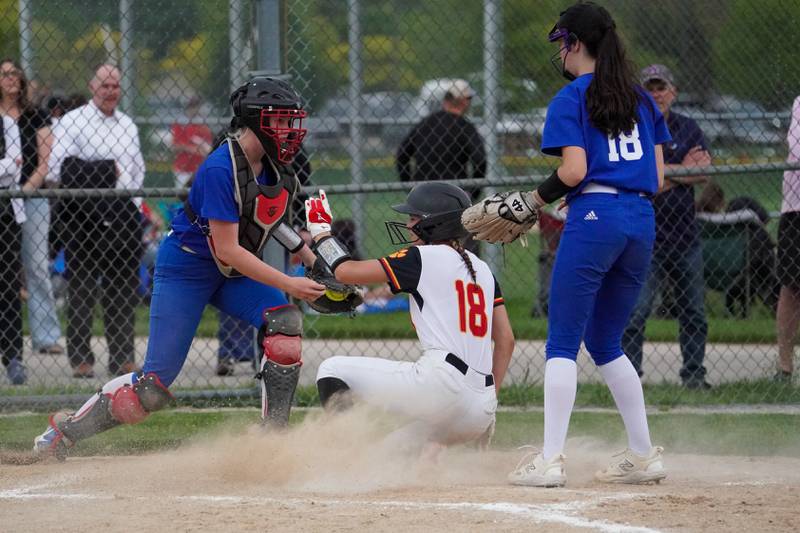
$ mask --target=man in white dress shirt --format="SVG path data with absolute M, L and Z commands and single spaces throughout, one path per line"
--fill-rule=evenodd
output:
M 103 288 L 101 301 L 109 356 L 109 372 L 116 376 L 136 371 L 134 348 L 134 305 L 136 296 L 137 274 L 141 253 L 141 222 L 139 214 L 140 199 L 85 198 L 63 199 L 61 207 L 62 222 L 66 230 L 65 238 L 68 279 L 68 302 L 67 352 L 75 377 L 93 377 L 94 356 L 91 350 L 92 317 L 98 280 Z M 139 144 L 138 129 L 131 118 L 116 109 L 121 95 L 119 69 L 105 63 L 97 68 L 89 84 L 92 98 L 89 103 L 66 114 L 54 129 L 54 141 L 50 160 L 51 178 L 68 189 L 96 188 L 141 189 L 144 177 L 144 163 Z

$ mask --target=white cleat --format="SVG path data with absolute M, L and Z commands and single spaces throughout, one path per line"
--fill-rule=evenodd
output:
M 565 456 L 562 454 L 557 454 L 548 461 L 545 461 L 542 453 L 535 451 L 524 456 L 519 462 L 515 470 L 508 475 L 508 479 L 511 484 L 517 485 L 539 487 L 562 487 L 566 484 L 565 465 Z
M 616 455 L 617 459 L 605 469 L 597 472 L 595 476 L 596 480 L 607 483 L 636 484 L 658 483 L 667 477 L 667 473 L 663 465 L 663 447 L 652 447 L 648 456 L 639 456 L 629 449 Z
M 67 419 L 70 415 L 63 412 L 57 412 L 50 416 L 48 428 L 40 435 L 34 439 L 33 454 L 41 459 L 53 457 L 60 461 L 65 461 L 67 454 L 67 442 L 61 432 L 58 428 L 58 424 Z

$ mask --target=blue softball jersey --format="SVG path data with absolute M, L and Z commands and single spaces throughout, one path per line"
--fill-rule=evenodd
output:
M 642 97 L 638 107 L 638 119 L 633 131 L 623 133 L 615 138 L 591 125 L 586 102 L 586 91 L 593 78 L 591 73 L 580 76 L 559 91 L 548 107 L 543 134 L 542 151 L 549 155 L 560 156 L 563 147 L 574 146 L 584 148 L 587 156 L 587 175 L 578 188 L 567 196 L 568 201 L 590 182 L 615 187 L 624 190 L 654 194 L 658 187 L 654 145 L 665 143 L 671 138 L 663 117 L 651 96 L 640 90 Z
M 182 244 L 203 257 L 211 257 L 206 238 L 202 228 L 208 228 L 208 220 L 212 219 L 230 222 L 239 222 L 239 214 L 236 202 L 233 181 L 233 167 L 227 143 L 223 143 L 208 156 L 197 171 L 189 193 L 189 201 L 194 211 L 198 214 L 200 225 L 191 223 L 182 208 L 174 218 L 171 226 L 174 234 Z M 275 184 L 277 179 L 263 171 L 256 179 L 261 184 Z

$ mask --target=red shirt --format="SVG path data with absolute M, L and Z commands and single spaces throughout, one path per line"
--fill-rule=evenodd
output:
M 171 130 L 172 132 L 173 144 L 177 145 L 190 147 L 198 145 L 204 142 L 210 145 L 213 139 L 212 133 L 209 127 L 201 124 L 173 124 Z M 193 154 L 185 152 L 177 152 L 172 168 L 177 172 L 187 172 L 192 173 L 196 171 L 206 156 L 199 154 Z

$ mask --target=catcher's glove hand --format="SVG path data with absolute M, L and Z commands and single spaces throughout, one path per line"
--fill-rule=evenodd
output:
M 363 301 L 362 291 L 360 287 L 339 282 L 321 260 L 317 259 L 311 269 L 306 269 L 306 276 L 326 287 L 325 293 L 315 300 L 309 303 L 310 307 L 320 313 L 326 314 L 345 313 L 352 313 Z
M 492 243 L 509 243 L 526 234 L 535 224 L 539 217 L 539 207 L 532 192 L 517 191 L 497 193 L 490 197 L 465 210 L 462 215 L 462 223 L 466 230 L 473 234 L 475 239 L 482 240 Z

